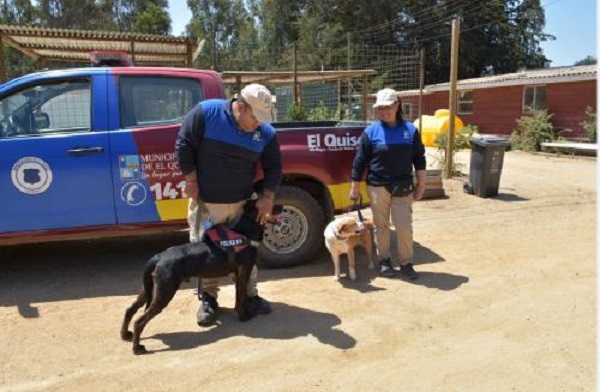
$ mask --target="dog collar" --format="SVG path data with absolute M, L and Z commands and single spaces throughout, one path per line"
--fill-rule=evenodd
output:
M 348 236 L 342 236 L 336 233 L 335 234 L 334 232 L 336 239 L 340 240 L 344 240 L 348 238 Z

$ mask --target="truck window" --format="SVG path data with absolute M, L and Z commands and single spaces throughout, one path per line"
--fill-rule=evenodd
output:
M 0 100 L 0 136 L 9 137 L 53 133 L 76 132 L 88 132 L 91 128 L 91 91 L 90 82 L 86 80 L 79 80 L 75 81 L 64 81 L 56 83 L 45 83 L 29 87 L 14 94 L 7 96 Z
M 193 106 L 203 99 L 202 89 L 199 81 L 195 79 L 163 77 L 137 77 L 121 76 L 120 81 L 120 98 L 121 124 L 122 128 L 156 125 L 179 122 Z

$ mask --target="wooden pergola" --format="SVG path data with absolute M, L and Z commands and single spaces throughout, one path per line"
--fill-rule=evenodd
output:
M 69 61 L 90 63 L 89 54 L 94 51 L 119 51 L 129 53 L 135 65 L 152 66 L 191 66 L 201 47 L 197 38 L 168 36 L 112 31 L 98 31 L 59 29 L 0 24 L 0 38 L 3 44 L 9 45 L 24 54 L 36 60 L 38 69 L 44 68 L 46 61 Z M 4 60 L 3 45 L 0 45 L 0 80 L 6 81 L 6 71 Z

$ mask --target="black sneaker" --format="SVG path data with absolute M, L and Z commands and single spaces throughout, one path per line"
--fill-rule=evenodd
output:
M 271 313 L 271 306 L 269 302 L 258 295 L 248 297 L 248 304 L 253 314 L 257 314 L 264 315 Z
M 391 264 L 391 262 L 389 258 L 385 259 L 384 259 L 379 262 L 379 271 L 378 271 L 380 276 L 391 278 L 396 276 L 396 274 Z
M 406 263 L 408 264 L 400 265 L 401 273 L 406 278 L 411 280 L 415 280 L 419 277 L 417 273 L 414 269 L 412 263 Z
M 197 322 L 199 326 L 210 326 L 216 322 L 218 313 L 219 307 L 217 300 L 209 294 L 203 291 L 201 299 L 202 303 L 197 313 Z

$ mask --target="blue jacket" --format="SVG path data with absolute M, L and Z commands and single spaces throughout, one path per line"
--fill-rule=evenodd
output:
M 181 172 L 185 175 L 195 171 L 197 172 L 201 200 L 208 203 L 235 203 L 249 198 L 253 191 L 253 182 L 257 163 L 261 163 L 264 173 L 263 189 L 275 192 L 281 181 L 282 175 L 281 156 L 275 130 L 270 124 L 263 124 L 253 132 L 244 132 L 237 127 L 231 110 L 232 100 L 212 99 L 202 102 L 194 107 L 186 116 L 179 131 L 175 147 Z
M 366 181 L 368 185 L 377 186 L 384 186 L 395 182 L 412 180 L 412 170 L 426 170 L 425 150 L 418 130 L 411 122 L 402 121 L 391 127 L 380 121 L 376 121 L 367 127 L 361 136 L 359 147 L 354 160 L 351 176 L 352 181 L 360 181 L 366 168 L 367 172 Z

